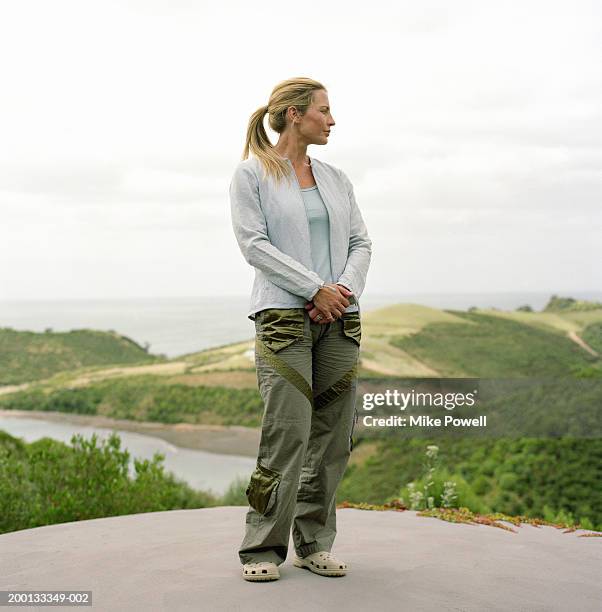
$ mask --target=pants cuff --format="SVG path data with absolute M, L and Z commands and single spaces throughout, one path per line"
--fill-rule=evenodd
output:
M 262 562 L 267 561 L 275 563 L 276 565 L 280 565 L 285 561 L 274 551 L 269 550 L 253 553 L 247 553 L 243 554 L 239 553 L 239 559 L 243 565 L 247 563 L 258 562 Z
M 298 548 L 296 552 L 299 557 L 303 558 L 311 554 L 320 550 L 318 542 L 311 542 L 313 543 L 306 544 Z

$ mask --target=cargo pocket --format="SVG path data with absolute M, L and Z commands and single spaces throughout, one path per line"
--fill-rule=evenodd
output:
M 267 468 L 258 462 L 254 471 L 251 476 L 249 484 L 246 490 L 246 495 L 251 507 L 261 514 L 267 515 L 273 507 L 276 501 L 277 490 L 280 483 L 281 475 L 279 472 Z
M 361 340 L 361 320 L 358 312 L 352 312 L 343 314 L 343 334 L 354 341 L 359 347 Z
M 304 336 L 305 312 L 305 308 L 278 309 L 271 308 L 260 312 L 256 319 L 256 329 L 257 337 L 273 352 L 277 352 L 289 346 Z

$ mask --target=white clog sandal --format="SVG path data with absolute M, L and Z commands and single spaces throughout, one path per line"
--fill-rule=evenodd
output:
M 347 564 L 339 560 L 331 553 L 327 551 L 320 551 L 311 554 L 303 558 L 296 556 L 293 562 L 294 566 L 308 569 L 315 573 L 325 576 L 344 576 L 349 568 Z
M 265 581 L 276 580 L 280 578 L 278 566 L 274 563 L 265 561 L 267 562 L 254 562 L 243 565 L 243 579 L 250 581 Z

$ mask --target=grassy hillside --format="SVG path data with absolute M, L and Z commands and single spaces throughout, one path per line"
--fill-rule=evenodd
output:
M 414 304 L 399 304 L 362 314 L 362 344 L 360 356 L 360 378 L 388 376 L 485 376 L 559 374 L 587 370 L 596 375 L 601 361 L 578 345 L 577 340 L 591 341 L 591 350 L 601 349 L 602 309 L 564 310 L 560 312 L 531 312 L 487 310 L 462 311 L 442 310 Z M 112 332 L 78 330 L 62 333 L 21 332 L 0 327 L 0 395 L 13 390 L 1 385 L 41 386 L 46 390 L 86 386 L 110 378 L 124 378 L 146 374 L 190 386 L 218 386 L 240 388 L 258 388 L 254 367 L 254 338 L 169 359 L 149 353 L 130 339 Z
M 167 376 L 145 375 L 113 378 L 74 388 L 34 388 L 10 394 L 0 395 L 0 409 L 56 411 L 92 415 L 100 415 L 118 419 L 167 423 L 187 423 L 219 425 L 238 425 L 257 427 L 261 425 L 262 403 L 258 389 L 244 388 L 240 389 L 223 386 L 208 386 L 175 382 Z
M 65 411 L 149 421 L 260 425 L 261 405 L 254 366 L 253 339 L 184 355 L 170 360 L 149 354 L 130 340 L 112 333 L 83 330 L 59 334 L 39 334 L 2 329 L 0 334 L 4 381 L 33 381 L 18 388 L 0 388 L 0 407 Z M 602 377 L 602 360 L 575 342 L 578 333 L 599 348 L 602 325 L 602 310 L 554 313 L 440 310 L 414 304 L 400 304 L 363 314 L 362 346 L 360 356 L 360 379 L 378 381 L 384 377 L 479 377 L 488 378 L 537 377 Z
M 593 322 L 586 326 L 583 331 L 581 335 L 582 338 L 586 343 L 600 354 L 602 355 L 602 322 Z
M 579 369 L 597 362 L 596 358 L 588 354 L 564 334 L 551 327 L 547 328 L 489 314 L 448 310 L 447 312 L 465 323 L 436 321 L 428 324 L 417 333 L 403 337 L 395 336 L 391 339 L 391 344 L 438 372 L 442 377 L 465 377 L 561 376 L 570 374 L 573 369 Z
M 458 433 L 454 439 L 438 439 L 448 461 L 449 475 L 461 482 L 472 509 L 538 516 L 567 512 L 600 527 L 599 475 L 602 463 L 599 441 L 586 434 L 598 432 L 597 414 L 602 401 L 602 308 L 565 301 L 541 312 L 472 309 L 468 312 L 436 309 L 414 304 L 401 304 L 362 314 L 362 344 L 360 356 L 360 390 L 393 388 L 400 378 L 474 377 L 481 380 L 514 379 L 524 381 L 489 398 L 490 430 L 501 435 L 510 421 L 514 439 L 479 439 Z M 0 384 L 21 386 L 0 388 L 0 408 L 73 412 L 141 421 L 260 426 L 263 407 L 257 388 L 252 339 L 169 359 L 149 354 L 141 347 L 118 334 L 83 330 L 60 334 L 39 334 L 2 329 L 0 333 Z M 408 480 L 417 478 L 426 439 L 387 428 L 372 432 L 358 424 L 355 434 L 356 444 L 338 499 L 381 503 L 399 494 Z M 550 439 L 529 440 L 528 433 L 546 434 Z
M 465 439 L 538 437 L 553 438 L 568 436 L 578 438 L 602 437 L 602 378 L 578 378 L 564 377 L 483 378 L 461 379 L 375 378 L 359 380 L 357 409 L 361 416 L 355 427 L 355 436 L 364 439 L 423 439 L 432 437 L 461 440 Z M 364 411 L 364 400 L 393 390 L 408 394 L 414 389 L 416 393 L 449 394 L 470 392 L 477 388 L 476 405 L 455 405 L 450 412 L 437 405 L 419 407 L 411 404 L 402 412 L 399 405 L 376 405 L 372 401 Z M 371 423 L 363 424 L 363 418 L 366 414 L 372 418 L 405 417 L 408 421 L 410 416 L 427 415 L 434 418 L 441 418 L 449 415 L 455 418 L 469 419 L 483 415 L 487 417 L 486 428 L 423 425 L 389 426 L 373 427 Z
M 56 332 L 50 331 L 43 333 L 14 330 L 10 328 L 0 328 L 0 385 L 8 385 L 44 379 L 57 373 L 93 366 L 105 365 L 154 363 L 164 361 L 164 358 L 148 354 L 146 350 L 129 338 L 110 331 L 98 331 L 86 329 L 72 330 L 68 332 Z
M 418 334 L 428 325 L 438 323 L 456 324 L 465 325 L 464 320 L 442 310 L 415 304 L 398 304 L 362 314 L 362 336 L 360 376 L 364 378 L 383 375 L 398 376 L 435 376 L 439 374 L 436 369 L 395 345 L 391 340 L 396 337 L 403 337 Z
M 405 485 L 420 478 L 423 473 L 424 449 L 427 444 L 437 444 L 440 449 L 445 476 L 467 484 L 468 492 L 464 492 L 465 499 L 473 499 L 473 510 L 481 512 L 500 512 L 525 515 L 531 517 L 543 517 L 547 514 L 570 513 L 576 521 L 590 522 L 592 528 L 602 530 L 602 489 L 600 485 L 600 467 L 602 463 L 602 439 L 577 439 L 569 438 L 553 440 L 534 439 L 502 440 L 400 440 L 392 439 L 368 442 L 363 450 L 364 441 L 359 444 L 337 493 L 337 501 L 345 500 L 380 504 L 402 495 Z

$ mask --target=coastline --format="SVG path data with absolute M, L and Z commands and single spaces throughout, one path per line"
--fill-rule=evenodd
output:
M 240 426 L 205 425 L 182 423 L 170 424 L 122 419 L 116 419 L 99 415 L 83 415 L 53 411 L 8 410 L 0 408 L 0 416 L 23 418 L 30 418 L 69 424 L 135 432 L 160 438 L 178 447 L 215 453 L 256 457 L 261 433 L 260 428 L 252 428 Z

